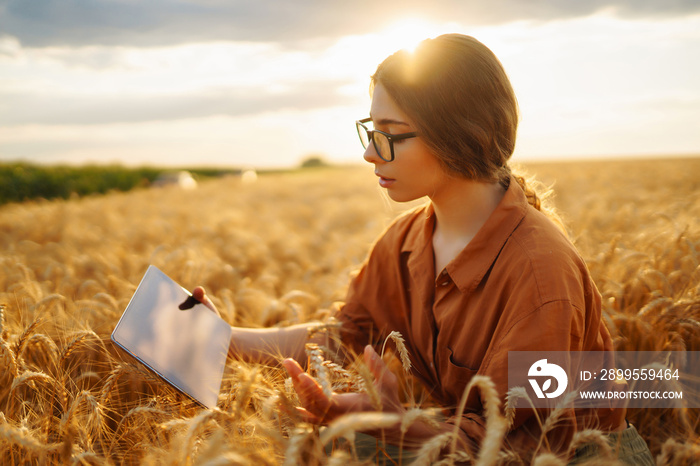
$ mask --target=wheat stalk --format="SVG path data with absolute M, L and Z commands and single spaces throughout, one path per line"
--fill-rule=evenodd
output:
M 39 324 L 42 323 L 42 319 L 37 318 L 27 327 L 19 338 L 15 346 L 14 352 L 18 357 L 22 353 L 30 335 L 32 335 L 36 330 Z
M 503 438 L 507 430 L 507 423 L 500 411 L 500 397 L 492 380 L 488 376 L 475 381 L 476 375 L 470 382 L 474 382 L 474 385 L 479 387 L 484 406 L 486 421 L 486 434 L 482 442 L 478 457 L 476 464 L 478 466 L 491 464 L 495 462 L 502 445 Z
M 305 444 L 313 441 L 312 437 L 314 433 L 309 427 L 302 426 L 296 428 L 290 438 L 285 452 L 283 466 L 296 466 L 299 464 L 304 464 L 301 456 L 303 452 L 312 452 L 312 450 L 307 447 L 305 449 Z
M 573 412 L 573 403 L 578 396 L 578 392 L 570 392 L 562 398 L 562 400 L 558 402 L 554 410 L 549 413 L 542 428 L 541 438 L 546 436 L 546 435 L 560 420 L 564 416 Z
M 16 388 L 22 385 L 27 384 L 32 381 L 42 381 L 48 384 L 53 387 L 57 387 L 62 388 L 54 378 L 42 372 L 25 371 L 18 377 L 14 379 L 12 384 L 10 393 L 14 392 Z
M 509 465 L 516 464 L 524 465 L 525 464 L 521 457 L 514 452 L 510 450 L 501 450 L 498 455 L 498 459 L 497 464 L 505 464 Z
M 374 429 L 382 429 L 394 426 L 400 422 L 401 418 L 398 414 L 390 413 L 366 412 L 362 412 L 343 415 L 334 420 L 322 433 L 320 439 L 322 445 L 326 445 L 332 440 L 339 437 L 344 437 L 349 434 L 369 428 Z
M 507 401 L 506 422 L 512 422 L 515 416 L 515 406 L 517 406 L 517 400 L 522 399 L 528 402 L 529 407 L 531 408 L 542 431 L 544 430 L 544 426 L 542 422 L 538 411 L 529 395 L 524 387 L 513 387 L 508 391 L 506 399 Z M 540 436 L 540 442 L 543 442 L 549 449 L 549 444 L 546 436 Z
M 115 369 L 112 370 L 104 385 L 100 392 L 100 399 L 99 403 L 104 406 L 110 395 L 118 379 L 126 370 L 126 366 L 122 365 L 118 365 Z
M 0 357 L 0 361 L 4 360 L 9 367 L 8 372 L 15 378 L 19 375 L 19 371 L 17 361 L 14 352 L 10 347 L 8 343 L 4 340 L 0 339 Z
M 74 425 L 74 419 L 82 402 L 86 406 L 88 415 L 86 424 L 84 426 L 90 434 L 98 432 L 102 424 L 102 419 L 103 415 L 102 408 L 95 397 L 88 391 L 83 390 L 75 397 L 68 410 L 64 415 L 60 422 L 60 429 L 66 436 L 70 427 Z M 89 434 L 87 438 L 92 438 Z
M 248 372 L 242 384 L 237 388 L 236 393 L 235 403 L 233 411 L 234 416 L 238 419 L 242 418 L 243 412 L 249 401 L 251 396 L 251 391 L 255 388 L 256 382 L 258 379 L 258 373 L 257 368 L 254 368 Z
M 486 435 L 483 440 L 476 464 L 480 465 L 495 461 L 501 446 L 503 437 L 507 429 L 507 423 L 501 414 L 499 409 L 500 401 L 498 393 L 493 382 L 490 378 L 485 376 L 475 375 L 470 381 L 464 391 L 459 405 L 455 415 L 456 421 L 452 434 L 453 436 L 450 448 L 450 454 L 455 453 L 459 436 L 460 419 L 462 418 L 468 397 L 472 389 L 476 387 L 480 387 L 484 408 L 484 412 L 486 419 Z
M 53 443 L 47 444 L 39 441 L 32 437 L 25 428 L 18 429 L 6 423 L 0 424 L 0 438 L 4 439 L 12 444 L 20 446 L 33 455 L 38 456 L 42 456 L 48 453 L 58 452 L 62 447 L 62 443 Z
M 66 298 L 62 295 L 55 293 L 47 296 L 43 298 L 34 305 L 31 309 L 31 311 L 36 311 L 42 306 L 50 304 L 55 301 L 59 302 L 64 303 L 66 302 Z
M 411 363 L 405 343 L 404 339 L 399 331 L 391 331 L 383 343 L 381 354 L 383 357 L 386 344 L 389 339 L 393 340 L 399 353 L 402 365 L 406 373 L 410 373 L 411 367 Z
M 108 449 L 108 456 L 110 456 L 119 437 L 117 435 L 119 432 L 121 427 L 125 424 L 127 420 L 134 416 L 143 414 L 160 415 L 165 416 L 170 414 L 162 410 L 154 407 L 144 406 L 137 406 L 128 411 L 120 420 L 113 432 L 111 444 Z M 160 423 L 159 427 L 165 430 L 171 426 L 163 427 L 168 423 Z M 183 426 L 186 421 L 182 421 Z
M 6 304 L 2 303 L 0 303 L 0 341 L 4 341 L 5 329 L 5 315 L 4 315 L 6 307 Z
M 462 464 L 472 464 L 474 459 L 470 454 L 465 451 L 458 451 L 448 454 L 442 459 L 432 464 L 432 466 L 454 466 L 455 463 Z
M 70 342 L 64 347 L 61 353 L 59 360 L 59 365 L 63 365 L 67 358 L 75 351 L 78 346 L 84 342 L 87 338 L 91 337 L 99 341 L 100 339 L 94 331 L 90 330 L 84 330 L 74 335 Z
M 657 465 L 684 465 L 697 464 L 700 457 L 700 445 L 689 442 L 682 443 L 673 438 L 670 438 L 664 442 L 661 449 L 661 453 L 657 458 Z
M 333 451 L 329 459 L 326 466 L 346 466 L 352 462 L 350 461 L 354 458 L 350 454 L 345 451 L 339 449 L 334 451 Z
M 353 375 L 341 366 L 328 360 L 324 360 L 323 365 L 328 371 L 330 382 L 331 380 L 331 392 L 341 392 L 350 389 L 353 381 Z
M 373 408 L 377 411 L 382 411 L 382 400 L 374 381 L 374 377 L 368 366 L 358 359 L 354 362 L 353 367 L 355 371 L 358 375 L 361 381 L 362 390 L 369 395 Z
M 539 455 L 533 460 L 532 466 L 566 466 L 566 462 L 555 455 L 551 453 L 547 452 Z
M 424 443 L 416 453 L 416 459 L 412 464 L 415 466 L 427 466 L 433 464 L 438 458 L 442 449 L 452 440 L 454 434 L 451 432 L 444 432 L 433 437 L 428 441 Z M 455 454 L 452 451 L 450 455 Z
M 608 439 L 601 431 L 593 429 L 585 429 L 574 434 L 569 448 L 570 452 L 584 445 L 596 445 L 601 453 L 601 457 L 607 461 L 613 461 L 615 457 L 614 453 Z
M 332 392 L 329 374 L 327 368 L 324 364 L 323 352 L 316 343 L 306 343 L 305 348 L 309 360 L 308 362 L 308 366 L 316 376 L 316 378 L 321 386 L 324 394 L 329 398 L 332 396 Z
M 112 463 L 100 456 L 96 453 L 91 451 L 86 451 L 72 456 L 72 466 L 97 465 L 111 465 Z
M 504 408 L 504 413 L 507 424 L 509 428 L 512 426 L 515 419 L 517 402 L 518 399 L 529 399 L 528 395 L 525 388 L 520 386 L 516 387 L 513 387 L 509 389 L 506 396 L 506 400 Z
M 211 419 L 217 414 L 217 410 L 205 410 L 188 422 L 188 428 L 181 446 L 181 451 L 180 456 L 186 464 L 191 463 L 192 459 L 192 454 L 194 442 L 201 426 Z
M 37 333 L 29 337 L 27 342 L 24 346 L 22 354 L 17 355 L 19 358 L 23 358 L 28 348 L 31 348 L 33 344 L 40 344 L 44 347 L 45 351 L 41 354 L 48 359 L 53 369 L 56 364 L 58 349 L 53 339 L 44 334 Z
M 439 422 L 435 418 L 434 413 L 428 410 L 417 408 L 411 408 L 405 412 L 402 418 L 400 429 L 401 433 L 404 434 L 408 431 L 409 427 L 414 423 L 420 420 L 435 428 L 439 428 Z

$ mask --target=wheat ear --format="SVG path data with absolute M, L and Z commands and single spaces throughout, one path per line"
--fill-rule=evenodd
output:
M 312 439 L 314 432 L 308 427 L 297 427 L 288 442 L 284 457 L 286 457 L 282 466 L 295 466 L 302 463 L 302 459 L 301 454 L 306 451 L 308 451 L 308 448 L 304 448 L 305 444 Z
M 6 304 L 2 303 L 0 303 L 0 341 L 4 340 L 5 321 L 4 314 L 6 308 Z
M 482 442 L 478 457 L 476 464 L 478 466 L 493 464 L 497 458 L 506 432 L 508 427 L 506 420 L 501 414 L 500 409 L 500 397 L 492 380 L 487 377 L 481 377 L 473 383 L 480 388 L 481 397 L 484 401 L 484 405 L 486 420 L 486 434 Z
M 410 373 L 411 363 L 406 346 L 405 347 L 405 342 L 400 332 L 396 331 L 391 331 L 385 340 L 382 347 L 381 356 L 383 357 L 386 344 L 389 339 L 393 340 L 398 351 L 401 359 L 402 365 L 406 373 Z
M 32 454 L 40 456 L 46 453 L 58 452 L 62 447 L 61 443 L 44 444 L 44 443 L 37 440 L 29 434 L 25 428 L 16 428 L 6 423 L 0 425 L 0 438 L 4 439 L 10 443 L 20 446 Z
M 16 357 L 13 351 L 4 339 L 0 339 L 0 363 L 4 358 L 7 362 L 7 365 L 9 365 L 9 373 L 15 378 L 19 375 L 19 371 L 17 362 Z
M 102 388 L 100 392 L 100 399 L 99 403 L 104 406 L 110 395 L 119 377 L 125 372 L 126 366 L 122 365 L 118 365 L 117 367 L 110 372 L 110 374 Z
M 78 411 L 80 404 L 83 403 L 87 406 L 88 420 L 88 427 L 91 432 L 97 432 L 101 426 L 103 414 L 102 412 L 102 408 L 96 398 L 89 391 L 83 390 L 76 396 L 68 410 L 61 421 L 60 425 L 62 431 L 66 432 L 68 427 L 72 424 L 73 418 Z
M 555 455 L 551 453 L 547 452 L 537 456 L 534 460 L 531 466 L 566 466 L 566 462 L 559 458 Z
M 540 444 L 543 438 L 546 438 L 546 434 L 552 429 L 553 429 L 563 416 L 572 410 L 573 403 L 578 395 L 576 392 L 571 392 L 564 397 L 561 402 L 558 403 L 554 410 L 550 412 L 544 423 L 540 440 Z M 537 449 L 539 451 L 539 445 Z
M 52 386 L 56 386 L 60 389 L 62 388 L 54 378 L 42 372 L 24 371 L 19 377 L 14 379 L 11 387 L 10 394 L 18 387 L 31 381 L 42 381 Z
M 438 458 L 443 447 L 445 447 L 450 441 L 452 439 L 453 433 L 448 431 L 437 435 L 433 437 L 428 441 L 423 444 L 416 454 L 416 461 L 412 464 L 415 466 L 428 466 L 433 464 Z
M 373 407 L 376 411 L 382 411 L 382 401 L 374 381 L 374 377 L 368 366 L 358 359 L 354 364 L 354 368 L 361 380 L 362 385 L 361 386 L 364 391 L 368 394 L 372 403 Z
M 447 455 L 442 459 L 431 466 L 454 466 L 455 463 L 462 464 L 472 464 L 474 459 L 470 454 L 465 451 L 456 451 L 455 453 L 451 453 Z
M 255 367 L 247 373 L 243 382 L 238 388 L 233 409 L 233 414 L 237 419 L 241 419 L 243 416 L 243 412 L 247 405 L 252 395 L 251 393 L 258 379 L 258 371 Z
M 324 364 L 324 360 L 322 351 L 318 345 L 314 343 L 306 343 L 305 348 L 309 360 L 308 363 L 308 367 L 312 369 L 321 386 L 324 393 L 327 397 L 332 397 L 332 391 L 328 370 Z
M 411 408 L 403 415 L 400 430 L 402 434 L 405 434 L 410 426 L 415 422 L 419 420 L 423 421 L 433 427 L 437 428 L 439 424 L 435 418 L 434 414 L 428 410 L 417 408 Z
M 593 444 L 598 447 L 602 457 L 609 461 L 613 460 L 615 456 L 611 447 L 605 435 L 601 431 L 593 429 L 587 429 L 575 433 L 570 444 L 570 451 L 575 450 L 582 445 Z
M 489 377 L 477 375 L 475 375 L 470 381 L 465 389 L 455 416 L 457 420 L 454 427 L 452 442 L 450 448 L 450 454 L 455 454 L 459 433 L 460 420 L 462 417 L 465 409 L 468 396 L 472 389 L 477 386 L 481 389 L 486 419 L 486 436 L 484 439 L 478 456 L 477 465 L 488 464 L 488 461 L 494 462 L 502 443 L 502 439 L 507 429 L 507 422 L 500 413 L 500 400 L 494 384 Z
M 505 403 L 504 410 L 505 418 L 509 428 L 511 427 L 515 419 L 517 402 L 518 399 L 529 399 L 527 392 L 525 388 L 520 386 L 513 387 L 508 390 Z
M 700 457 L 700 445 L 687 442 L 683 443 L 679 442 L 673 438 L 669 438 L 662 446 L 661 453 L 657 458 L 657 464 L 662 465 L 676 465 L 697 464 L 698 460 Z
M 36 330 L 38 326 L 42 321 L 43 319 L 37 318 L 27 327 L 19 338 L 16 344 L 15 350 L 15 354 L 19 356 L 23 351 L 28 339 Z
M 524 387 L 513 387 L 508 391 L 507 398 L 507 405 L 509 409 L 505 416 L 512 416 L 514 419 L 515 413 L 515 406 L 517 405 L 516 400 L 521 399 L 526 400 L 532 410 L 541 429 L 545 428 L 544 427 L 538 411 L 529 395 Z M 546 436 L 541 436 L 540 440 L 543 440 L 548 450 L 550 447 Z M 510 409 L 512 406 L 512 414 Z
M 66 303 L 66 298 L 62 295 L 55 293 L 43 298 L 39 301 L 29 310 L 34 311 L 40 308 L 41 306 L 49 304 L 55 301 L 58 301 L 62 303 Z
M 212 410 L 204 410 L 198 415 L 188 421 L 188 428 L 183 441 L 182 440 L 181 458 L 183 458 L 183 463 L 188 464 L 192 464 L 192 453 L 194 449 L 194 443 L 199 432 L 200 427 L 204 425 L 208 421 L 217 415 L 223 413 L 216 408 Z
M 63 349 L 60 356 L 59 361 L 59 365 L 62 365 L 70 355 L 74 352 L 77 347 L 89 337 L 92 337 L 99 341 L 99 338 L 95 332 L 91 330 L 84 330 L 75 335 L 67 345 Z

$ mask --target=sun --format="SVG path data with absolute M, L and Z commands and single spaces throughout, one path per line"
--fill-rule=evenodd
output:
M 440 27 L 423 19 L 412 17 L 407 17 L 390 24 L 387 28 L 380 32 L 380 34 L 388 46 L 396 50 L 404 49 L 410 52 L 414 51 L 421 41 L 441 34 Z

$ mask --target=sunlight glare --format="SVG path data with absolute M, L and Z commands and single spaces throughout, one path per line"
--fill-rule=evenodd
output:
M 419 18 L 404 18 L 388 26 L 384 31 L 380 32 L 381 39 L 394 51 L 401 50 L 401 49 L 413 52 L 420 42 L 427 38 L 431 38 L 439 34 L 440 29 L 437 26 Z

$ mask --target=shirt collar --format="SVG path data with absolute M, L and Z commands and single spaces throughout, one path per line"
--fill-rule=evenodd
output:
M 511 176 L 510 184 L 502 200 L 468 245 L 446 267 L 448 273 L 462 293 L 471 292 L 477 286 L 496 259 L 505 243 L 525 216 L 528 208 L 528 202 L 522 189 L 517 181 Z M 420 216 L 415 228 L 410 229 L 400 251 L 412 253 L 408 260 L 408 268 L 424 275 L 428 270 L 435 276 L 434 263 L 434 256 L 432 252 L 432 240 L 435 224 L 435 216 L 432 204 L 428 203 L 419 212 Z

